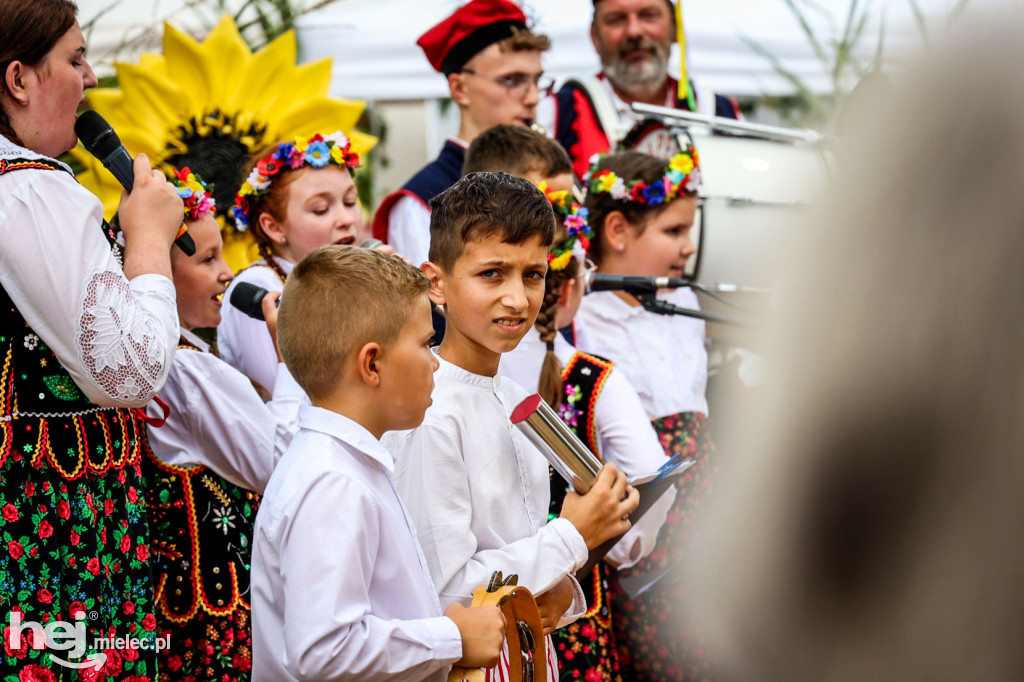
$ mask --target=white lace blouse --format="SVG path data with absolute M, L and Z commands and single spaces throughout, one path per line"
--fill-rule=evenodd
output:
M 82 391 L 98 406 L 143 407 L 164 383 L 179 339 L 174 283 L 160 274 L 142 274 L 129 281 L 107 240 L 101 233 L 102 207 L 99 200 L 75 181 L 70 172 L 25 168 L 0 175 L 0 282 L 29 326 L 49 346 Z M 0 135 L 0 161 L 47 158 L 17 146 Z

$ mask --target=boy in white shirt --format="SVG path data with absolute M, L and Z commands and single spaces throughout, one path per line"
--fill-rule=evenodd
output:
M 436 362 L 429 348 L 432 331 L 427 279 L 420 272 L 397 257 L 357 247 L 329 246 L 315 250 L 295 267 L 286 285 L 279 313 L 279 346 L 289 370 L 314 403 L 300 410 L 298 433 L 272 475 L 257 518 L 253 559 L 253 682 L 299 680 L 445 680 L 452 663 L 467 667 L 494 665 L 504 640 L 504 619 L 496 607 L 468 609 L 455 603 L 443 612 L 411 523 L 392 483 L 393 457 L 378 441 L 384 431 L 416 427 L 430 404 Z
M 567 494 L 560 517 L 548 522 L 549 478 L 547 461 L 509 420 L 509 414 L 528 392 L 496 374 L 501 353 L 513 349 L 535 321 L 544 293 L 549 250 L 554 234 L 554 214 L 544 194 L 526 180 L 501 173 L 472 173 L 432 200 L 430 260 L 421 266 L 431 281 L 430 299 L 447 310 L 447 331 L 438 352 L 440 366 L 435 375 L 434 401 L 421 426 L 410 432 L 389 435 L 385 442 L 397 456 L 396 484 L 413 519 L 442 603 L 469 603 L 473 588 L 486 582 L 493 571 L 519 575 L 518 583 L 536 594 L 546 634 L 586 611 L 585 597 L 571 574 L 586 562 L 589 550 L 629 529 L 628 515 L 637 505 L 638 495 L 610 463 L 586 495 Z M 558 679 L 554 648 L 548 641 L 547 679 Z

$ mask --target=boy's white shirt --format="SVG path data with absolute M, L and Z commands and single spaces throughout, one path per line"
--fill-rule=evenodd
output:
M 635 390 L 650 420 L 685 412 L 709 413 L 706 395 L 708 357 L 705 345 L 705 322 L 691 317 L 655 314 L 627 304 L 612 292 L 596 292 L 584 296 L 577 315 L 585 323 L 589 346 L 586 350 L 613 361 Z M 700 309 L 696 295 L 690 288 L 681 288 L 667 293 L 659 293 L 658 298 L 687 309 Z
M 235 484 L 262 494 L 278 459 L 288 446 L 297 429 L 297 418 L 300 405 L 309 403 L 307 396 L 282 363 L 278 363 L 272 401 L 264 403 L 248 378 L 208 351 L 208 344 L 191 331 L 181 328 L 181 336 L 198 347 L 199 351 L 180 349 L 175 355 L 167 381 L 157 395 L 171 408 L 170 416 L 162 427 L 147 426 L 150 446 L 154 454 L 165 463 L 181 467 L 204 465 Z M 163 418 L 162 409 L 153 401 L 146 407 L 149 417 Z
M 245 282 L 259 286 L 271 292 L 282 291 L 284 286 L 276 272 L 260 260 L 238 274 L 229 286 L 223 297 L 222 320 L 218 328 L 218 350 L 223 360 L 267 389 L 272 392 L 278 361 L 276 349 L 264 322 L 250 317 L 229 303 L 231 297 L 238 283 Z M 295 265 L 275 256 L 275 262 L 287 276 Z
M 461 636 L 455 623 L 444 616 L 410 520 L 393 484 L 391 454 L 363 427 L 341 415 L 307 405 L 299 410 L 300 430 L 272 476 L 257 516 L 252 569 L 254 682 L 283 682 L 289 680 L 376 680 L 444 682 L 451 664 L 462 657 Z
M 395 483 L 414 522 L 430 572 L 444 606 L 456 600 L 469 605 L 473 588 L 488 582 L 493 571 L 518 575 L 518 583 L 538 596 L 583 565 L 588 557 L 587 543 L 568 519 L 547 520 L 550 497 L 547 460 L 508 419 L 514 407 L 529 394 L 511 380 L 473 374 L 439 357 L 439 367 L 434 376 L 433 402 L 420 426 L 410 431 L 386 433 L 382 441 L 396 456 Z M 573 577 L 574 598 L 560 625 L 568 624 L 586 612 L 586 599 Z
M 609 373 L 594 407 L 594 418 L 600 454 L 604 461 L 613 462 L 629 478 L 652 473 L 665 463 L 666 455 L 635 392 L 621 372 L 614 368 Z M 657 535 L 675 498 L 674 489 L 661 497 L 609 553 L 608 557 L 621 568 L 628 568 L 652 551 L 656 543 Z M 531 391 L 537 392 L 541 369 L 547 350 L 538 330 L 534 326 L 514 350 L 502 354 L 499 366 L 499 373 Z M 563 368 L 572 358 L 577 350 L 559 334 L 555 334 L 554 351 Z M 579 409 L 587 410 L 585 404 Z

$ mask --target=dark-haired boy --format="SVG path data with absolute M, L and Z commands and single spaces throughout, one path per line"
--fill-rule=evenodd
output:
M 430 402 L 436 361 L 428 345 L 432 334 L 427 278 L 406 262 L 374 250 L 331 245 L 312 252 L 294 268 L 285 287 L 278 319 L 278 346 L 289 370 L 314 404 L 299 410 L 299 432 L 271 475 L 257 519 L 253 555 L 253 682 L 285 682 L 289 680 L 416 681 L 444 682 L 453 662 L 466 667 L 494 665 L 504 637 L 504 619 L 496 607 L 467 609 L 452 603 L 443 612 L 410 521 L 393 485 L 393 457 L 378 441 L 385 430 L 411 428 L 419 424 Z
M 567 152 L 555 141 L 529 127 L 502 124 L 492 127 L 482 133 L 469 145 L 463 167 L 463 175 L 475 172 L 502 172 L 526 179 L 537 186 L 543 181 L 554 191 L 570 191 L 574 183 L 572 164 Z
M 473 588 L 487 581 L 494 570 L 518 574 L 519 582 L 537 596 L 546 633 L 585 612 L 585 598 L 571 574 L 586 562 L 588 550 L 629 528 L 628 514 L 637 505 L 637 494 L 611 464 L 604 469 L 587 495 L 567 494 L 561 517 L 548 522 L 549 484 L 547 461 L 510 422 L 509 413 L 527 394 L 524 389 L 496 375 L 501 354 L 515 347 L 534 322 L 543 297 L 548 251 L 553 238 L 554 216 L 547 198 L 528 181 L 501 173 L 476 173 L 465 177 L 432 201 L 430 260 L 421 266 L 431 281 L 430 300 L 446 307 L 449 328 L 438 351 L 440 367 L 435 374 L 434 400 L 421 426 L 409 432 L 389 435 L 384 441 L 397 455 L 396 484 L 414 521 L 431 575 L 439 590 L 442 603 L 469 602 Z M 547 679 L 558 679 L 554 648 L 548 645 Z

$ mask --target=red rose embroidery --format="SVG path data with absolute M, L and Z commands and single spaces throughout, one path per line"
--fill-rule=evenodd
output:
M 2 513 L 3 519 L 7 522 L 12 522 L 16 521 L 19 517 L 18 511 L 16 507 L 12 504 L 8 503 L 3 508 Z
M 68 607 L 68 614 L 73 621 L 78 613 L 85 613 L 85 608 L 84 604 L 80 601 L 73 601 Z
M 98 559 L 94 557 L 90 559 L 87 563 L 86 568 L 89 572 L 95 576 L 100 574 L 100 563 Z
M 22 557 L 24 553 L 23 547 L 20 542 L 14 541 L 10 541 L 8 544 L 8 548 L 10 555 L 13 559 L 18 559 Z
M 56 682 L 57 678 L 51 671 L 38 665 L 28 665 L 19 672 L 18 678 L 19 682 Z
M 127 554 L 131 547 L 131 541 L 129 536 L 126 534 L 121 537 L 120 543 L 120 548 L 122 552 Z
M 61 500 L 57 502 L 56 509 L 57 515 L 62 519 L 68 520 L 70 513 L 70 506 L 67 500 Z
M 46 539 L 53 535 L 53 528 L 51 524 L 46 520 L 42 520 L 39 524 L 38 529 L 39 538 Z
M 142 622 L 142 626 L 145 630 L 150 631 L 154 631 L 156 624 L 155 617 L 152 613 L 148 613 L 144 618 Z
M 149 553 L 147 545 L 139 545 L 136 549 L 137 556 L 138 560 L 143 562 L 147 561 Z
M 48 604 L 52 603 L 52 594 L 49 590 L 45 588 L 41 588 L 37 594 L 38 599 L 41 603 Z

